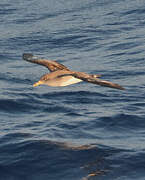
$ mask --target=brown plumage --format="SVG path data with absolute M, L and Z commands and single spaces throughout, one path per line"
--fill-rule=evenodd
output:
M 27 53 L 25 54 L 23 54 L 23 59 L 29 62 L 38 64 L 44 66 L 49 69 L 50 72 L 53 72 L 58 70 L 62 70 L 66 69 L 64 70 L 69 70 L 67 67 L 62 64 L 59 63 L 55 61 L 47 60 L 43 59 L 39 59 L 38 57 L 31 55 L 33 54 Z
M 117 89 L 124 90 L 124 88 L 118 84 L 103 80 L 102 80 L 98 78 L 102 75 L 93 75 L 82 72 L 77 72 L 69 70 L 66 66 L 55 61 L 40 59 L 37 57 L 27 53 L 28 54 L 23 54 L 23 59 L 29 62 L 39 64 L 44 66 L 48 68 L 49 69 L 51 73 L 43 75 L 38 82 L 37 82 L 33 85 L 34 87 L 39 85 L 41 84 L 45 84 L 49 86 L 56 86 L 54 87 L 62 86 L 66 86 L 77 83 L 83 81 L 84 81 L 102 86 L 113 88 Z

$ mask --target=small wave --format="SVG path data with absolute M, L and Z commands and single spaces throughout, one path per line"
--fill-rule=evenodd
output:
M 143 128 L 144 120 L 145 117 L 143 116 L 135 115 L 123 114 L 119 114 L 111 117 L 101 117 L 98 125 L 100 127 L 104 127 L 108 129 L 109 128 L 116 130 L 117 128 L 119 129 L 121 128 L 123 130 L 134 130 L 141 129 Z
M 9 112 L 7 113 L 13 112 L 14 114 L 14 112 L 18 113 L 25 112 L 29 112 L 35 110 L 39 110 L 39 106 L 36 106 L 36 104 L 34 105 L 30 103 L 28 103 L 26 99 L 15 99 L 17 100 L 13 99 L 0 99 L 0 111 Z
M 144 16 L 145 12 L 145 10 L 142 6 L 142 8 L 136 8 L 131 10 L 127 10 L 127 11 L 121 13 L 122 16 L 126 16 L 131 15 L 132 16 L 133 14 L 135 18 L 137 16 L 140 15 L 140 17 L 142 13 Z

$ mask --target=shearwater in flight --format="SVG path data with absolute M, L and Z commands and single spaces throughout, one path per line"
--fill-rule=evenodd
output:
M 23 55 L 23 59 L 29 62 L 38 64 L 44 66 L 49 69 L 50 73 L 46 74 L 41 77 L 39 81 L 32 85 L 35 87 L 39 85 L 45 84 L 46 85 L 56 87 L 62 86 L 66 86 L 77 83 L 83 81 L 84 81 L 102 86 L 113 88 L 117 89 L 124 90 L 124 88 L 118 84 L 103 80 L 102 80 L 98 78 L 102 76 L 100 75 L 92 74 L 88 74 L 83 72 L 79 72 L 73 71 L 68 68 L 62 64 L 59 63 L 55 61 L 50 60 L 42 59 L 36 56 L 32 56 L 34 55 L 30 53 L 24 53 Z

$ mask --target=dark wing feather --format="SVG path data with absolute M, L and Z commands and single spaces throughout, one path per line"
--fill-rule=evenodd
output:
M 80 72 L 73 72 L 72 75 L 73 76 L 87 82 L 95 84 L 102 86 L 113 88 L 123 90 L 125 89 L 121 86 L 119 85 L 118 84 L 103 80 L 102 80 L 98 78 L 92 76 L 94 75 L 90 75 L 86 73 Z
M 29 53 L 25 53 L 24 55 L 23 53 L 23 59 L 29 62 L 38 64 L 46 67 L 52 72 L 59 70 L 69 70 L 67 67 L 62 64 L 59 63 L 55 61 L 48 60 L 42 59 L 37 58 L 39 57 L 33 56 L 33 55 Z

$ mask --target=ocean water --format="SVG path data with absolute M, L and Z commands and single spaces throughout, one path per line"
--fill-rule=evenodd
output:
M 145 60 L 145 0 L 139 0 L 58 0 L 31 0 L 27 1 L 13 0 L 2 0 L 0 3 L 0 118 L 0 180 L 116 180 L 145 180 Z M 120 84 L 127 89 L 123 91 L 102 87 L 84 82 L 65 87 L 55 87 L 41 86 L 33 88 L 32 84 L 39 80 L 42 75 L 48 72 L 46 68 L 38 65 L 29 63 L 22 60 L 22 54 L 28 52 L 47 59 L 56 60 L 74 70 L 90 73 L 101 74 L 103 79 Z

